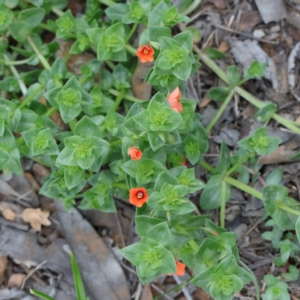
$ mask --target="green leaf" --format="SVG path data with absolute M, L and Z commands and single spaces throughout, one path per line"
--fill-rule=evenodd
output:
M 211 47 L 208 47 L 204 49 L 204 53 L 208 55 L 211 59 L 220 59 L 226 56 L 226 54 L 225 53 L 220 51 L 216 49 Z
M 209 210 L 214 209 L 220 207 L 221 199 L 222 187 L 221 189 L 223 179 L 223 175 L 215 175 L 210 178 L 202 192 L 200 198 L 200 204 L 201 208 L 205 210 Z M 231 189 L 230 185 L 226 184 L 226 201 L 228 201 L 231 197 Z
M 147 237 L 152 239 L 156 241 L 158 245 L 163 246 L 166 248 L 168 248 L 172 245 L 170 245 L 171 241 L 171 233 L 169 227 L 168 222 L 164 221 L 166 222 L 162 222 L 154 226 L 148 231 L 147 236 Z
M 10 157 L 8 153 L 2 148 L 1 147 L 1 143 L 0 146 L 0 170 L 4 170 L 3 169 L 6 165 L 10 159 Z
M 26 36 L 31 33 L 32 28 L 30 24 L 28 22 L 22 21 L 16 21 L 12 23 L 11 23 L 9 27 L 10 31 L 11 34 L 14 39 L 19 42 L 23 42 L 26 40 Z
M 265 106 L 258 110 L 254 116 L 254 119 L 258 121 L 259 122 L 263 123 L 268 122 L 271 118 L 276 112 L 277 111 L 277 107 L 276 104 L 272 103 L 266 103 Z
M 135 216 L 135 222 L 136 230 L 139 236 L 144 237 L 142 236 L 147 236 L 148 233 L 150 229 L 163 222 L 165 222 L 165 219 L 156 218 L 148 216 L 142 215 L 140 216 Z
M 230 166 L 230 152 L 228 147 L 225 143 L 224 140 L 221 145 L 221 148 L 219 161 L 216 168 L 216 172 L 222 175 L 226 173 Z
M 300 217 L 298 217 L 295 225 L 295 229 L 296 233 L 299 243 L 300 243 Z
M 79 268 L 77 263 L 75 257 L 71 251 L 70 255 L 70 259 L 71 261 L 72 271 L 73 275 L 74 283 L 76 294 L 77 299 L 84 300 L 88 299 L 87 298 L 85 294 L 85 292 L 83 284 L 81 277 Z
M 28 23 L 33 28 L 37 27 L 42 21 L 44 19 L 45 13 L 45 9 L 41 8 L 28 8 L 30 9 L 22 10 L 21 11 L 19 15 L 19 19 Z
M 270 173 L 266 179 L 266 184 L 269 185 L 277 185 L 281 183 L 283 175 L 283 171 L 281 167 L 277 167 Z
M 232 86 L 238 86 L 241 80 L 242 74 L 241 70 L 236 66 L 229 66 L 227 70 L 227 72 L 229 83 Z
M 199 141 L 193 134 L 189 134 L 185 140 L 184 142 L 185 148 L 185 155 L 190 162 L 190 163 L 194 165 L 195 164 L 199 161 L 201 154 L 199 145 Z
M 102 135 L 99 128 L 94 122 L 92 119 L 87 116 L 85 116 L 78 122 L 77 122 L 74 128 L 74 133 L 79 136 L 83 137 L 85 137 L 83 138 L 92 136 L 94 137 L 101 138 L 102 136 Z
M 283 273 L 282 275 L 286 281 L 294 281 L 298 279 L 299 275 L 299 271 L 294 265 L 290 265 L 289 268 L 288 273 Z
M 55 300 L 55 299 L 43 293 L 33 289 L 30 289 L 30 294 L 31 294 L 35 296 L 39 297 L 45 300 Z
M 159 43 L 161 38 L 163 37 L 167 37 L 170 38 L 171 36 L 171 30 L 169 27 L 157 26 L 151 26 L 147 28 L 148 35 L 150 40 L 150 42 L 155 42 Z
M 108 17 L 113 21 L 118 21 L 122 19 L 125 14 L 129 11 L 129 6 L 126 4 L 117 3 L 105 9 L 105 13 L 107 17 Z
M 178 42 L 181 47 L 183 47 L 189 51 L 192 51 L 193 45 L 192 33 L 189 29 L 189 31 L 185 31 L 178 34 L 174 37 L 174 40 Z
M 300 209 L 297 203 L 294 199 L 287 197 L 288 193 L 289 193 L 288 189 L 283 186 L 279 185 L 269 185 L 264 188 L 262 193 L 263 195 L 263 199 L 266 209 L 268 213 L 273 219 L 277 226 L 283 231 L 288 230 L 294 230 L 297 219 L 298 218 L 294 215 L 281 209 L 280 210 L 280 205 L 284 205 L 288 207 L 292 208 L 297 211 L 300 211 Z
M 224 102 L 226 98 L 227 98 L 230 93 L 230 89 L 228 88 L 220 87 L 217 87 L 210 89 L 207 95 L 208 98 L 217 102 Z
M 193 168 L 191 169 L 187 169 L 182 172 L 178 178 L 178 180 L 180 184 L 188 187 L 188 193 L 194 193 L 205 187 L 205 184 L 203 183 L 199 180 L 195 178 L 195 169 Z M 170 181 L 165 181 L 168 182 Z
M 253 61 L 255 62 L 252 62 L 251 66 L 246 70 L 244 75 L 244 79 L 247 80 L 254 78 L 261 78 L 264 74 L 267 67 L 267 63 L 260 63 L 257 61 Z

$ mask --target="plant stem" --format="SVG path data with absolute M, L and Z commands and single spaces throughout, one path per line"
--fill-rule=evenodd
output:
M 44 67 L 44 68 L 49 70 L 50 68 L 51 70 L 51 66 L 50 65 L 43 55 L 42 55 L 32 39 L 30 35 L 29 36 L 28 34 L 27 39 L 29 43 L 33 49 L 35 53 Z
M 254 284 L 256 292 L 256 300 L 260 300 L 260 291 L 258 283 L 256 277 L 253 273 L 251 269 L 241 260 L 239 260 L 240 265 L 250 273 L 252 277 L 252 280 Z
M 285 205 L 285 204 L 278 203 L 276 204 L 277 208 L 278 208 L 285 211 L 295 215 L 299 217 L 300 216 L 300 212 L 293 209 Z
M 110 146 L 118 145 L 118 144 L 122 143 L 122 139 L 120 139 L 110 142 L 109 143 Z
M 261 200 L 263 200 L 262 193 L 247 185 L 241 182 L 240 182 L 233 178 L 228 176 L 225 176 L 224 179 L 224 181 L 233 186 L 248 193 Z
M 194 0 L 190 6 L 184 11 L 182 13 L 183 15 L 187 15 L 191 13 L 193 11 L 201 4 L 202 0 Z
M 251 157 L 253 153 L 251 152 L 249 153 L 235 164 L 234 166 L 227 171 L 226 176 L 228 176 L 232 174 L 238 167 L 248 160 L 248 158 L 250 158 Z
M 58 108 L 56 107 L 52 107 L 46 112 L 45 116 L 48 117 L 52 116 L 52 114 L 56 112 L 57 110 L 58 112 Z
M 124 90 L 126 89 L 124 89 L 120 91 L 112 107 L 112 110 L 117 111 L 118 107 L 119 109 L 120 104 L 122 101 L 124 97 L 126 91 Z
M 225 216 L 226 200 L 226 182 L 224 181 L 222 181 L 221 192 L 221 200 L 220 217 L 220 226 L 221 228 L 225 228 Z
M 125 99 L 133 102 L 143 102 L 143 100 L 138 99 L 132 96 L 126 94 L 122 97 Z M 115 96 L 118 96 L 120 92 L 116 90 L 113 89 L 109 89 L 109 93 L 110 93 Z
M 22 65 L 28 63 L 29 59 L 23 59 L 25 60 L 14 61 L 4 60 L 0 60 L 0 62 L 4 64 L 5 65 L 11 66 L 16 65 Z
M 229 94 L 225 100 L 222 104 L 218 111 L 209 124 L 206 129 L 206 132 L 209 133 L 210 131 L 216 123 L 221 116 L 228 105 L 234 94 L 234 90 L 232 89 Z
M 168 294 L 174 290 L 177 290 L 183 287 L 184 286 L 193 279 L 194 276 L 191 277 L 180 284 L 168 290 L 164 293 L 158 296 L 157 295 L 154 299 L 153 297 L 153 300 L 161 299 L 160 298 Z
M 194 46 L 194 50 L 199 56 L 202 61 L 226 83 L 229 84 L 229 80 L 227 74 L 211 59 L 205 54 L 195 45 Z M 260 109 L 264 106 L 264 103 L 242 88 L 237 86 L 234 89 L 238 94 L 255 106 Z M 300 134 L 300 128 L 299 128 L 293 124 L 294 123 L 283 118 L 277 114 L 273 114 L 272 118 L 287 128 L 298 134 Z
M 113 2 L 115 1 L 109 0 L 97 0 L 102 4 L 103 4 L 107 6 L 111 6 L 117 3 Z
M 40 91 L 44 89 L 45 88 L 41 85 L 35 89 L 29 96 L 25 98 L 23 102 L 17 107 L 20 108 L 21 108 L 27 105 Z
M 125 43 L 127 43 L 128 42 L 135 31 L 138 25 L 138 23 L 134 23 L 134 24 L 131 29 L 126 38 L 125 39 Z
M 17 80 L 20 88 L 22 92 L 23 95 L 25 95 L 27 91 L 27 88 L 20 76 L 18 72 L 14 66 L 9 64 L 8 64 L 11 71 Z M 7 55 L 5 54 L 3 54 L 4 59 L 6 63 L 9 63 L 10 61 Z
M 128 52 L 134 55 L 136 55 L 136 49 L 131 46 L 127 44 L 126 43 L 125 47 Z
M 212 173 L 213 175 L 216 171 L 215 168 L 214 168 L 205 161 L 203 160 L 198 163 L 208 171 Z

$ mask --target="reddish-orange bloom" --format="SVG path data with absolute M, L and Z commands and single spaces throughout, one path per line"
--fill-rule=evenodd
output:
M 130 195 L 129 202 L 134 205 L 138 207 L 142 207 L 144 203 L 148 201 L 148 194 L 146 189 L 141 187 L 137 188 L 133 188 L 129 190 Z
M 188 161 L 186 157 L 184 156 L 182 156 L 183 161 L 180 162 L 180 165 L 183 166 L 187 166 L 188 165 Z
M 180 276 L 184 276 L 185 272 L 186 265 L 182 263 L 177 260 L 175 260 L 176 265 L 176 269 L 175 273 L 171 274 L 169 274 L 169 276 L 174 275 Z
M 133 146 L 128 149 L 128 154 L 131 158 L 133 160 L 140 160 L 142 156 L 142 151 L 137 148 Z
M 149 62 L 153 62 L 154 58 L 154 54 L 155 52 L 153 48 L 149 45 L 142 45 L 144 46 L 140 46 L 136 52 L 136 54 L 139 58 L 141 63 Z
M 182 108 L 182 104 L 179 100 L 182 96 L 182 95 L 178 87 L 176 87 L 174 91 L 169 94 L 167 98 L 170 105 L 173 110 L 178 112 L 179 114 L 182 111 L 183 107 Z

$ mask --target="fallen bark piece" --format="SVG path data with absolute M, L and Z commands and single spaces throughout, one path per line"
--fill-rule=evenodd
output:
M 257 6 L 263 20 L 266 24 L 270 22 L 275 21 L 275 22 L 280 20 L 286 18 L 287 14 L 287 12 L 284 1 L 282 0 L 255 0 L 255 2 Z
M 4 277 L 4 272 L 5 272 L 7 268 L 8 262 L 7 256 L 1 256 L 0 259 L 0 284 L 2 284 Z
M 46 226 L 50 226 L 51 224 L 50 220 L 48 218 L 50 214 L 51 213 L 47 211 L 43 211 L 39 208 L 35 209 L 27 208 L 29 209 L 25 209 L 22 214 L 22 220 L 25 222 L 30 223 L 31 227 L 35 230 L 37 231 L 41 231 L 41 227 L 42 225 Z
M 12 274 L 9 279 L 8 282 L 7 287 L 10 288 L 15 287 L 20 288 L 22 284 L 23 280 L 24 279 L 26 275 L 21 273 L 15 273 L 17 274 Z
M 2 213 L 3 217 L 7 220 L 11 221 L 15 221 L 16 217 L 16 216 L 15 212 L 8 208 L 6 209 L 4 209 Z
M 110 299 L 111 300 L 126 300 L 130 298 L 126 280 L 122 269 L 110 250 L 106 246 L 101 238 L 87 221 L 80 214 L 75 208 L 69 214 L 59 201 L 55 201 L 55 207 L 62 229 L 64 235 L 77 261 L 81 274 L 86 291 L 87 296 L 92 300 Z

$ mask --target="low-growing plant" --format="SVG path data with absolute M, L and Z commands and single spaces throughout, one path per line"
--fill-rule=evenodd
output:
M 256 162 L 260 156 L 272 153 L 282 141 L 269 135 L 265 126 L 272 119 L 294 132 L 300 134 L 299 125 L 276 114 L 277 107 L 272 103 L 261 101 L 240 87 L 245 81 L 262 78 L 266 65 L 255 61 L 243 74 L 237 66 L 229 66 L 226 73 L 213 61 L 226 55 L 212 47 L 201 50 L 197 45 L 201 37 L 195 28 L 181 25 L 190 19 L 186 16 L 202 1 L 182 2 L 179 10 L 168 1 L 144 0 L 116 3 L 111 0 L 87 0 L 84 14 L 76 18 L 70 10 L 66 10 L 67 1 L 48 0 L 10 1 L 2 0 L 0 6 L 0 66 L 2 74 L 0 108 L 0 168 L 5 173 L 23 174 L 20 157 L 27 157 L 50 168 L 51 172 L 45 180 L 39 193 L 62 202 L 68 211 L 77 203 L 80 209 L 96 209 L 106 212 L 116 212 L 115 199 L 126 199 L 136 207 L 135 226 L 141 240 L 120 250 L 124 257 L 132 263 L 142 284 L 146 284 L 163 274 L 184 275 L 187 266 L 193 274 L 187 281 L 201 288 L 217 300 L 232 299 L 250 280 L 255 283 L 258 300 L 260 296 L 257 283 L 252 271 L 240 260 L 236 234 L 225 229 L 225 207 L 231 197 L 233 186 L 263 201 L 266 211 L 267 226 L 272 226 L 274 230 L 264 233 L 264 238 L 271 241 L 280 254 L 276 260 L 278 266 L 286 266 L 281 276 L 265 275 L 266 288 L 264 299 L 290 299 L 285 281 L 298 279 L 294 256 L 299 253 L 300 223 L 300 209 L 297 201 L 289 197 L 289 190 L 280 184 L 282 173 L 275 170 L 261 193 L 252 187 L 259 176 L 249 174 L 249 166 L 253 167 L 258 175 L 259 167 Z M 252 135 L 238 142 L 239 148 L 233 155 L 223 142 L 218 163 L 215 168 L 204 160 L 204 155 L 208 150 L 210 132 L 236 93 L 257 107 L 256 120 L 263 123 Z M 206 129 L 202 124 L 196 101 L 185 98 L 185 83 L 200 67 L 200 60 L 226 83 L 228 87 L 213 87 L 208 94 L 209 98 L 222 104 Z M 152 86 L 155 93 L 151 99 L 141 100 L 132 96 L 131 79 L 138 62 L 151 63 L 145 80 Z M 79 54 L 92 50 L 96 56 L 80 66 L 80 72 L 72 72 L 66 67 L 72 54 Z M 218 225 L 211 221 L 210 215 L 197 213 L 197 207 L 192 199 L 201 192 L 199 205 L 202 210 L 220 209 L 220 220 Z M 63 57 L 57 57 L 60 39 L 71 41 L 70 51 Z M 194 169 L 199 166 L 211 174 L 206 184 L 196 178 Z M 130 44 L 140 23 L 144 28 L 136 48 Z M 67 127 L 60 128 L 50 117 L 57 112 Z M 57 38 L 46 44 L 41 37 L 45 30 Z M 30 66 L 29 71 L 21 72 L 20 64 Z M 177 31 L 171 29 L 180 23 Z

